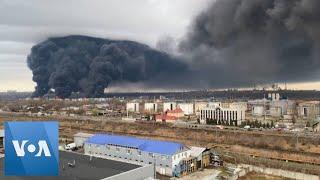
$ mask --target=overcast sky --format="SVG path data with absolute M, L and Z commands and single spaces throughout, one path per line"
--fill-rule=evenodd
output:
M 13 90 L 25 91 L 34 90 L 35 85 L 32 81 L 32 75 L 26 64 L 26 57 L 33 45 L 44 40 L 49 37 L 77 34 L 116 39 L 128 39 L 146 43 L 151 46 L 155 46 L 156 42 L 162 37 L 166 35 L 172 36 L 177 38 L 182 37 L 194 16 L 207 6 L 210 0 L 53 0 L 0 0 L 0 91 Z
M 0 0 L 0 91 L 12 90 L 25 91 L 33 91 L 35 85 L 32 81 L 32 75 L 26 64 L 26 58 L 29 53 L 32 46 L 52 36 L 60 36 L 76 34 L 115 39 L 125 39 L 134 40 L 145 43 L 151 46 L 155 46 L 156 42 L 162 37 L 168 35 L 173 37 L 180 38 L 185 34 L 193 18 L 202 10 L 207 7 L 211 0 Z M 289 87 L 301 89 L 319 89 L 320 83 L 311 83 L 307 84 L 291 84 Z

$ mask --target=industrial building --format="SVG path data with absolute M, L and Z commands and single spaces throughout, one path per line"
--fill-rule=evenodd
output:
M 240 125 L 241 121 L 245 120 L 245 116 L 246 106 L 242 105 L 238 103 L 232 104 L 233 103 L 226 104 L 220 103 L 216 103 L 214 104 L 210 104 L 212 105 L 201 109 L 200 114 L 200 123 L 202 124 L 206 124 L 208 120 L 209 121 L 212 121 L 218 124 L 220 123 L 232 125 Z
M 140 111 L 139 107 L 139 103 L 135 102 L 129 102 L 126 104 L 126 108 L 127 112 L 134 112 L 139 113 Z
M 280 99 L 282 100 L 270 101 L 270 116 L 275 117 L 286 117 L 288 119 L 292 119 L 292 117 L 294 114 L 296 108 L 296 104 L 295 101 L 290 100 L 286 99 Z
M 144 106 L 144 111 L 147 112 L 157 112 L 158 110 L 158 104 L 156 103 L 145 103 Z
M 208 106 L 208 102 L 199 101 L 194 103 L 196 104 L 194 105 L 195 109 L 194 111 L 195 111 L 196 116 L 200 116 L 200 113 L 201 109 L 202 109 Z
M 190 115 L 194 114 L 194 104 L 192 103 L 180 103 L 176 106 L 180 108 L 181 108 L 184 113 L 184 115 Z
M 114 160 L 127 162 L 140 165 L 155 165 L 158 173 L 170 176 L 175 176 L 180 175 L 181 169 L 179 163 L 184 159 L 190 157 L 191 150 L 187 147 L 182 144 L 173 142 L 154 140 L 139 138 L 125 136 L 104 134 L 98 134 L 91 137 L 85 142 L 84 149 L 85 154 Z
M 106 180 L 123 179 L 138 180 L 150 178 L 154 178 L 154 166 L 150 165 L 144 165 L 144 166 L 122 162 L 106 159 L 89 156 L 71 152 L 59 151 L 59 176 L 48 176 L 44 177 L 38 176 L 39 177 L 31 176 L 4 176 L 4 158 L 0 158 L 0 179 L 13 180 L 41 180 L 45 179 L 52 180 L 67 180 L 71 179 L 94 180 Z
M 287 98 L 281 98 L 279 94 L 277 93 L 269 93 L 268 95 L 268 99 L 264 98 L 264 99 L 253 100 L 248 102 L 251 108 L 252 115 L 256 117 L 268 116 L 273 117 L 281 117 L 285 119 L 292 119 L 296 111 L 296 102 L 292 100 L 288 100 Z
M 269 100 L 268 100 L 264 98 L 265 99 L 260 99 L 248 101 L 248 105 L 251 107 L 251 111 L 253 116 L 261 117 L 262 116 L 267 115 L 267 110 L 269 110 Z
M 92 134 L 80 132 L 75 134 L 74 135 L 74 142 L 77 148 L 78 147 L 83 147 L 86 140 L 94 135 Z
M 320 115 L 320 101 L 306 101 L 302 102 L 299 102 L 297 108 L 298 116 L 304 119 L 308 119 L 312 120 L 317 119 Z
M 168 110 L 172 110 L 176 109 L 177 105 L 176 102 L 164 102 L 163 105 L 163 112 L 164 112 Z

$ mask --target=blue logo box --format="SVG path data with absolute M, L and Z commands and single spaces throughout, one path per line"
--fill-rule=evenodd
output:
M 56 176 L 59 174 L 58 133 L 58 122 L 54 121 L 42 122 L 29 122 L 23 121 L 19 122 L 15 121 L 16 122 L 5 122 L 5 153 L 4 174 L 7 176 Z

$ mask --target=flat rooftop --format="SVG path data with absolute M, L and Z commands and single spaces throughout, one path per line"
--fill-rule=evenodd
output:
M 60 159 L 59 162 L 59 176 L 53 177 L 54 176 L 48 177 L 43 177 L 25 176 L 21 177 L 15 176 L 4 176 L 4 158 L 0 158 L 0 179 L 13 180 L 55 180 L 98 180 L 116 175 L 128 171 L 141 167 L 142 166 L 122 162 L 105 159 L 93 157 L 90 162 L 90 156 L 68 152 L 60 151 L 59 154 Z M 73 163 L 75 159 L 76 164 L 75 167 L 69 167 L 67 163 Z

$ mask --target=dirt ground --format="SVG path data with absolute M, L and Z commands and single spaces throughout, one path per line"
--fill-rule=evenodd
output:
M 239 178 L 239 180 L 292 180 L 289 178 L 280 177 L 276 176 L 273 176 L 265 174 L 258 173 L 254 172 L 250 172 L 248 173 L 244 176 Z
M 198 171 L 186 176 L 182 176 L 184 177 L 179 178 L 179 180 L 208 180 L 217 179 L 218 175 L 222 172 L 218 169 L 205 169 L 202 171 Z M 173 179 L 177 179 L 175 178 L 170 178 Z

